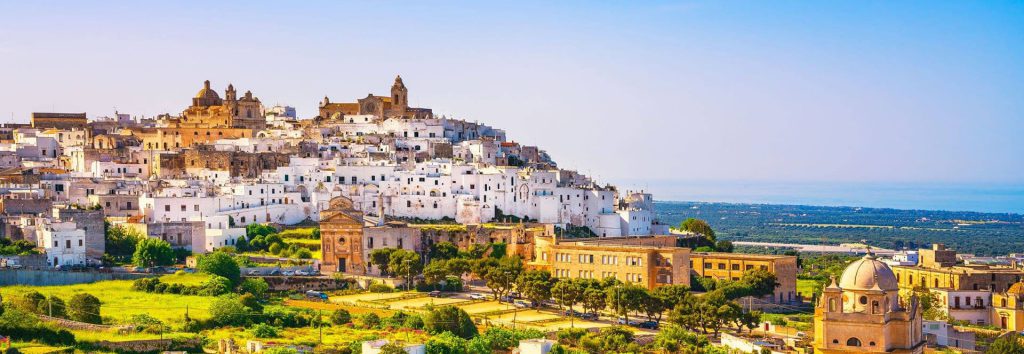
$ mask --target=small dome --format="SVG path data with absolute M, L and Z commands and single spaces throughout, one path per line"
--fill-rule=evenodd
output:
M 848 266 L 843 273 L 838 286 L 844 290 L 876 290 L 893 291 L 898 290 L 898 282 L 891 268 L 886 264 L 876 259 L 872 254 L 869 254 L 859 260 L 855 261 Z
M 1007 294 L 1012 295 L 1024 295 L 1024 282 L 1016 282 L 1018 283 L 1014 283 L 1007 291 Z

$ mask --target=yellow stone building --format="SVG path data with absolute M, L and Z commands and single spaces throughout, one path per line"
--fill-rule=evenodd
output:
M 869 254 L 861 259 L 853 262 L 845 270 L 838 283 L 833 279 L 831 284 L 825 287 L 814 313 L 814 352 L 821 353 L 923 353 L 925 343 L 922 324 L 922 311 L 916 295 L 904 303 L 899 296 L 899 286 L 895 275 L 889 266 Z
M 389 118 L 394 117 L 412 119 L 427 119 L 433 117 L 431 109 L 409 107 L 408 96 L 408 91 L 400 76 L 397 76 L 391 88 L 391 96 L 380 96 L 369 94 L 364 98 L 359 99 L 355 102 L 345 102 L 341 103 L 333 102 L 325 96 L 319 107 L 319 116 L 323 119 L 342 121 L 346 115 L 373 115 L 380 118 Z
M 799 300 L 796 287 L 798 269 L 796 256 L 767 255 L 711 252 L 691 253 L 690 258 L 691 267 L 697 276 L 719 280 L 739 280 L 746 271 L 758 269 L 768 271 L 776 275 L 778 283 L 775 292 L 771 301 L 775 303 L 784 303 L 795 302 Z
M 615 238 L 562 241 L 550 235 L 534 237 L 534 259 L 527 264 L 532 268 L 548 270 L 553 277 L 564 278 L 602 279 L 610 277 L 615 278 L 625 283 L 631 283 L 650 289 L 665 285 L 690 285 L 689 266 L 689 249 L 674 247 L 674 237 L 654 238 Z
M 989 290 L 995 292 L 1002 292 L 1007 290 L 1016 283 L 1021 281 L 1024 272 L 1013 268 L 982 265 L 956 265 L 956 251 L 946 249 L 943 244 L 936 244 L 930 249 L 919 249 L 919 259 L 918 264 L 909 266 L 894 266 L 893 270 L 900 287 L 904 289 L 925 288 L 940 288 L 958 290 Z
M 1006 331 L 1017 332 L 1024 331 L 1024 283 L 1019 282 L 1014 284 L 1005 292 L 992 292 L 992 321 L 991 323 Z

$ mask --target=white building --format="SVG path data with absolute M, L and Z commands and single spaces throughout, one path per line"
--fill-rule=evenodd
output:
M 61 265 L 65 266 L 74 265 L 86 265 L 85 230 L 78 229 L 75 222 L 51 222 L 46 219 L 37 219 L 41 220 L 37 229 L 38 234 L 37 239 L 37 245 L 44 249 L 49 264 L 53 266 Z

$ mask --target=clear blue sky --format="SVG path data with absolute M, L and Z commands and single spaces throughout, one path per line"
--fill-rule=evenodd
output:
M 0 121 L 26 121 L 31 111 L 84 111 L 95 117 L 120 112 L 146 115 L 183 110 L 206 78 L 221 92 L 230 81 L 240 90 L 251 90 L 266 103 L 296 105 L 301 116 L 310 117 L 324 94 L 338 102 L 387 91 L 395 74 L 402 74 L 414 105 L 504 128 L 514 139 L 546 148 L 563 167 L 579 169 L 606 180 L 698 181 L 718 180 L 1024 184 L 1024 3 L 988 1 L 811 2 L 803 1 L 594 2 L 516 2 L 482 5 L 475 2 L 186 2 L 63 2 L 9 1 L 0 3 Z

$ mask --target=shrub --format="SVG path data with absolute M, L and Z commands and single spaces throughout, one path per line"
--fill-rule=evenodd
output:
M 237 295 L 231 294 L 227 294 L 219 297 L 211 304 L 210 311 L 211 318 L 216 324 L 223 325 L 242 326 L 248 322 L 249 309 L 240 301 Z
M 167 287 L 164 292 L 166 293 L 175 294 L 181 294 L 184 287 L 182 284 L 174 283 L 170 283 Z
M 432 308 L 424 319 L 424 329 L 433 334 L 439 334 L 443 332 L 450 332 L 460 337 L 468 339 L 477 335 L 477 329 L 469 315 L 465 310 L 449 305 Z
M 58 297 L 51 295 L 51 296 L 42 301 L 38 305 L 38 313 L 44 314 L 52 317 L 65 318 L 67 317 L 66 309 L 66 305 L 64 301 Z
M 157 283 L 153 288 L 153 292 L 158 293 L 164 293 L 169 285 L 165 283 L 160 282 L 162 283 Z
M 304 259 L 308 259 L 312 258 L 312 254 L 310 250 L 306 248 L 302 247 L 303 248 L 299 248 L 294 252 L 293 257 L 295 258 Z
M 269 285 L 264 279 L 260 278 L 246 278 L 239 286 L 239 292 L 244 293 L 248 293 L 258 298 L 264 298 L 269 290 Z
M 381 320 L 379 316 L 373 313 L 367 313 L 360 317 L 361 326 L 365 328 L 370 329 L 379 327 L 381 323 Z
M 86 323 L 101 324 L 102 321 L 100 303 L 99 299 L 92 295 L 87 293 L 80 293 L 73 296 L 68 304 L 68 317 L 73 320 Z
M 278 328 L 264 323 L 254 325 L 251 329 L 252 334 L 257 338 L 274 338 L 278 337 Z
M 224 277 L 220 276 L 212 276 L 203 284 L 201 294 L 208 296 L 217 296 L 225 294 L 230 292 L 232 288 L 232 284 L 230 280 Z
M 341 325 L 351 323 L 351 315 L 347 310 L 343 309 L 336 309 L 331 315 L 330 319 L 332 324 L 337 325 Z
M 386 293 L 393 292 L 394 288 L 387 285 L 378 283 L 374 283 L 374 284 L 369 285 L 368 290 L 373 293 Z

